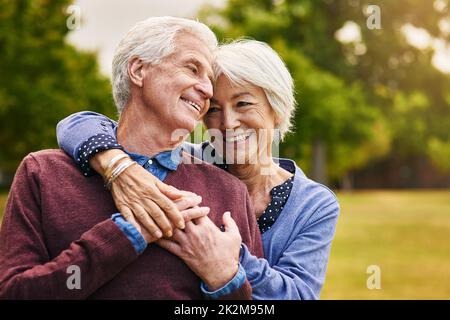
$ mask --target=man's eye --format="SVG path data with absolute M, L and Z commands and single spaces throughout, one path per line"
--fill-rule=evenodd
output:
M 190 69 L 195 75 L 198 71 L 198 68 L 194 65 L 188 65 L 187 68 Z
M 213 113 L 218 111 L 220 110 L 216 107 L 210 107 L 207 113 Z

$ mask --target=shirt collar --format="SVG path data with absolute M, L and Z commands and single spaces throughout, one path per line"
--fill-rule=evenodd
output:
M 136 161 L 139 165 L 143 166 L 150 160 L 157 160 L 158 164 L 164 167 L 169 170 L 175 171 L 181 161 L 181 156 L 182 148 L 183 147 L 179 146 L 172 150 L 166 151 L 159 153 L 152 157 L 147 156 L 126 151 L 125 152 L 130 156 L 132 160 Z

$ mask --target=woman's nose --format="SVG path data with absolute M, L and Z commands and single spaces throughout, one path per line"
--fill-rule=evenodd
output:
M 238 113 L 231 109 L 232 110 L 225 109 L 222 113 L 222 123 L 223 129 L 235 129 L 239 127 L 240 126 L 239 115 Z

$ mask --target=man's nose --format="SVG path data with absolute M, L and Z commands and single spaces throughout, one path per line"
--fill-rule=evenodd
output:
M 205 99 L 210 99 L 213 95 L 213 86 L 210 79 L 208 77 L 207 79 L 203 79 L 203 80 L 198 82 L 195 87 L 196 90 L 200 91 Z

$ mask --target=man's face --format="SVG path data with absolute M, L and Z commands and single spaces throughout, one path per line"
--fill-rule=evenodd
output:
M 143 99 L 145 106 L 145 112 L 151 112 L 165 130 L 187 129 L 189 132 L 193 131 L 198 122 L 209 109 L 209 100 L 213 95 L 212 80 L 212 71 L 211 67 L 212 55 L 205 44 L 194 36 L 188 33 L 179 33 L 175 39 L 175 51 L 164 59 L 159 65 L 146 65 L 144 68 Z

